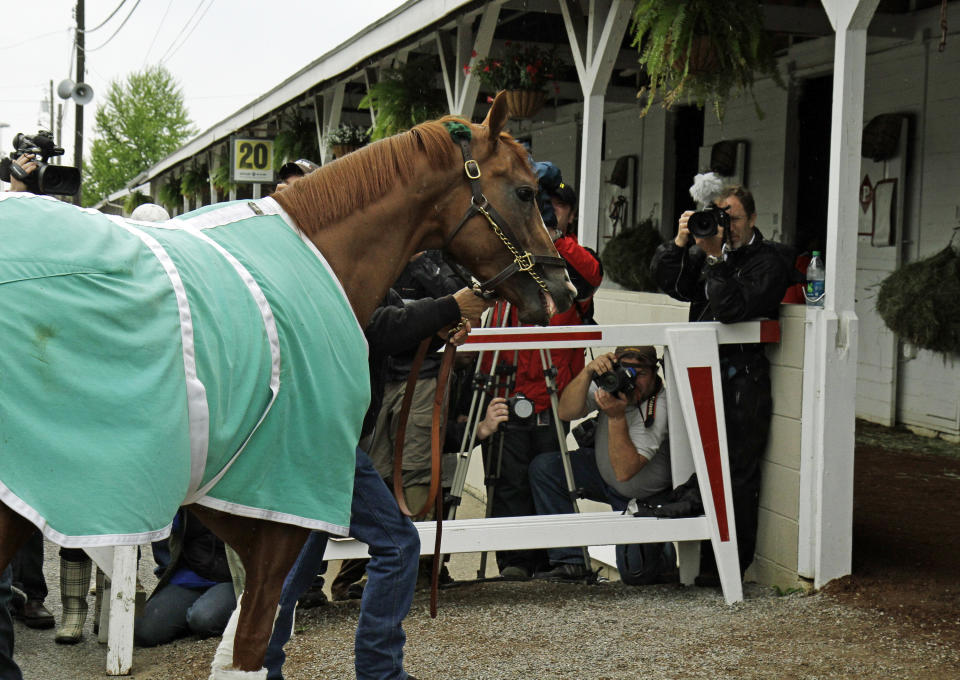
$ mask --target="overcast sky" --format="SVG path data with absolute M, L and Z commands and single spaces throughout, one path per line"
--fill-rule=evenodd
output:
M 190 115 L 198 131 L 204 131 L 404 2 L 404 0 L 286 0 L 266 3 L 259 0 L 86 0 L 86 82 L 94 88 L 94 101 L 84 109 L 85 150 L 89 149 L 95 112 L 110 81 L 119 79 L 150 64 L 163 63 L 180 83 Z M 39 2 L 4 0 L 0 9 L 0 122 L 10 126 L 0 129 L 0 154 L 8 155 L 16 132 L 36 133 L 39 128 L 50 128 L 50 114 L 42 111 L 43 100 L 49 96 L 49 80 L 56 86 L 63 78 L 75 78 L 76 65 L 72 65 L 75 0 L 43 0 Z M 67 150 L 64 163 L 73 164 L 74 110 L 72 103 L 64 108 L 62 144 Z M 96 28 L 119 6 L 118 12 L 100 28 Z M 54 94 L 54 104 L 66 103 Z

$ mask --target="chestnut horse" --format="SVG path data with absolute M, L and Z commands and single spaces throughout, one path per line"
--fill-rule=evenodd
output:
M 450 117 L 416 126 L 412 130 L 373 144 L 324 167 L 267 200 L 246 203 L 255 213 L 268 203 L 296 231 L 303 250 L 315 248 L 332 271 L 359 328 L 363 328 L 413 253 L 438 247 L 497 294 L 516 306 L 524 322 L 546 324 L 553 313 L 572 304 L 571 285 L 536 208 L 536 181 L 525 150 L 502 130 L 508 117 L 505 98 L 497 96 L 482 126 Z M 345 534 L 346 527 L 314 515 L 301 522 L 278 501 L 266 513 L 242 502 L 217 499 L 216 488 L 224 472 L 208 478 L 186 466 L 178 504 L 186 505 L 241 556 L 246 572 L 246 590 L 214 661 L 212 678 L 266 677 L 262 664 L 283 582 L 311 528 L 327 527 Z M 36 526 L 55 542 L 80 547 L 134 542 L 134 534 L 111 526 L 109 516 L 98 518 L 98 530 L 79 535 L 60 530 L 11 489 L 5 476 L 11 459 L 31 453 L 15 449 L 0 432 L 0 570 L 5 567 Z M 258 477 L 268 477 L 274 465 L 291 456 L 312 457 L 314 452 L 285 450 L 283 439 L 273 447 L 271 460 L 236 464 L 253 471 L 234 487 L 257 486 Z M 32 353 L 13 361 L 44 360 L 44 343 L 57 332 L 61 319 L 53 319 L 46 325 L 34 321 L 44 306 L 38 299 L 27 333 Z M 38 404 L 23 422 L 42 424 L 27 432 L 37 449 L 61 444 L 42 432 L 44 419 L 57 420 L 48 403 Z M 349 515 L 350 478 L 326 486 L 318 476 L 314 495 L 323 500 L 334 496 Z M 323 408 L 348 423 L 347 434 L 358 433 L 364 405 L 343 411 L 333 398 Z M 91 429 L 106 442 L 126 436 L 122 417 Z M 314 455 L 353 467 L 353 445 L 330 451 L 329 443 Z M 5 364 L 0 366 L 0 423 L 7 408 L 24 401 L 3 383 Z M 244 448 L 254 434 L 245 433 L 246 439 L 231 439 L 230 464 L 243 459 Z M 256 415 L 268 400 L 261 391 L 247 402 L 233 405 Z M 107 482 L 131 495 L 138 494 L 137 482 L 118 476 Z M 23 211 L 28 204 L 46 206 L 54 202 L 24 197 L 4 202 Z M 142 542 L 164 535 L 170 528 L 161 524 L 135 535 Z M 15 261 L 5 281 L 0 270 L 0 303 L 6 310 L 3 283 L 19 283 Z M 213 416 L 202 422 L 202 437 L 209 436 L 211 456 L 216 442 Z M 316 375 L 290 376 L 297 364 L 284 364 L 283 380 L 316 382 Z M 115 217 L 113 222 L 152 244 L 145 225 L 123 226 Z M 81 414 L 88 395 L 81 393 L 69 404 Z M 70 347 L 75 352 L 102 353 L 98 346 Z M 196 227 L 190 234 L 223 250 Z M 112 372 L 126 357 L 107 354 Z M 366 364 L 347 366 L 366 380 Z M 188 224 L 197 219 L 189 214 L 174 221 Z M 274 392 L 284 393 L 279 379 L 271 383 Z M 170 227 L 170 240 L 178 237 L 181 227 Z M 201 397 L 216 389 L 200 384 Z M 193 438 L 198 427 L 191 416 L 189 427 Z M 62 262 L 43 262 L 43 267 L 63 267 Z M 38 497 L 50 491 L 44 488 L 29 491 Z M 253 430 L 265 420 L 270 401 Z M 144 504 L 159 501 L 142 494 Z M 352 361 L 354 348 L 342 354 Z M 173 514 L 168 502 L 160 510 Z M 203 381 L 194 375 L 194 389 Z M 53 503 L 66 502 L 63 493 Z M 277 376 L 279 360 L 272 361 Z M 58 282 L 77 277 L 59 276 Z

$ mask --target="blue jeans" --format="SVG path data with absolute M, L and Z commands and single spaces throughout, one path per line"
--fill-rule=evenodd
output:
M 19 668 L 13 660 L 14 642 L 14 632 L 12 618 L 8 610 L 8 605 L 11 595 L 11 569 L 9 565 L 0 576 L 0 680 L 24 680 Z
M 369 545 L 370 558 L 367 568 L 368 581 L 363 593 L 355 639 L 355 667 L 357 680 L 405 680 L 409 676 L 403 669 L 403 650 L 405 639 L 402 623 L 410 608 L 415 588 L 420 547 L 419 534 L 411 521 L 400 512 L 396 502 L 365 452 L 358 448 L 356 452 L 356 465 L 351 515 L 350 536 Z M 308 589 L 322 566 L 327 540 L 327 534 L 313 532 L 309 537 L 284 583 L 280 601 L 280 608 L 264 661 L 270 680 L 282 680 L 282 666 L 285 659 L 283 647 L 292 635 L 293 616 L 296 602 Z
M 540 454 L 531 463 L 529 473 L 532 495 L 538 515 L 573 513 L 574 509 L 566 484 L 560 452 Z M 671 569 L 676 559 L 672 543 L 648 543 L 616 546 L 617 566 L 622 581 L 630 585 L 641 585 L 654 582 L 660 574 Z M 581 490 L 584 498 L 610 504 L 614 511 L 624 511 L 630 501 L 604 482 L 597 467 L 594 448 L 570 451 L 569 458 L 576 488 Z M 548 553 L 551 565 L 566 564 L 584 565 L 583 549 L 578 547 L 549 548 Z

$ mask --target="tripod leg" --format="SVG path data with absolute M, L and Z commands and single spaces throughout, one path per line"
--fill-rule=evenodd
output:
M 550 397 L 551 407 L 566 484 L 575 513 L 581 513 L 577 500 L 579 495 L 576 487 L 566 441 L 566 435 L 559 419 L 558 402 L 558 392 L 551 358 L 548 350 L 541 349 L 540 354 L 548 393 Z M 588 549 L 585 545 L 583 549 L 584 564 L 589 569 L 591 563 Z

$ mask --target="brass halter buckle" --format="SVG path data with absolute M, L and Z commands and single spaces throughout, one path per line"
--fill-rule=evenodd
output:
M 467 178 L 471 180 L 475 180 L 481 178 L 481 173 L 478 162 L 475 159 L 471 159 L 464 162 L 464 167 Z
M 530 272 L 533 268 L 534 262 L 532 253 L 526 251 L 522 256 L 518 255 L 515 256 L 515 261 L 518 267 L 518 270 L 522 272 Z

